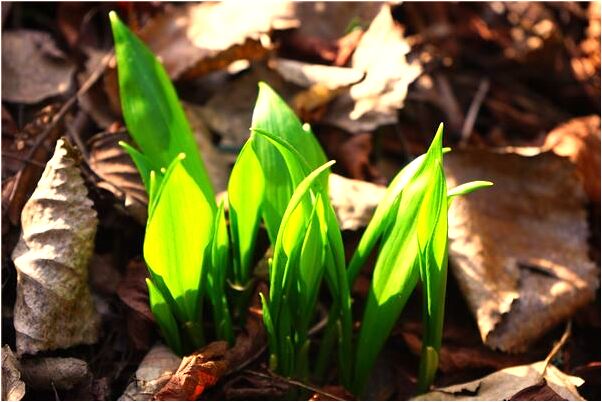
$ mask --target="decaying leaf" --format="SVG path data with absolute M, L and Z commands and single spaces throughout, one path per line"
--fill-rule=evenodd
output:
M 148 23 L 139 33 L 141 37 L 162 62 L 172 79 L 190 79 L 212 71 L 224 68 L 234 61 L 241 59 L 256 59 L 264 55 L 267 50 L 262 43 L 262 36 L 270 39 L 265 35 L 273 28 L 285 28 L 299 25 L 297 21 L 290 16 L 290 6 L 287 2 L 269 1 L 258 3 L 232 3 L 224 2 L 193 4 L 170 8 Z
M 2 349 L 2 400 L 14 401 L 18 401 L 22 400 L 25 394 L 25 384 L 21 379 L 21 375 L 18 361 L 17 360 L 9 346 L 5 345 Z
M 528 157 L 512 154 L 497 154 L 478 151 L 452 152 L 446 157 L 445 164 L 449 187 L 475 179 L 491 180 L 496 185 L 490 189 L 454 200 L 449 213 L 449 247 L 451 266 L 472 312 L 476 317 L 482 339 L 490 346 L 505 351 L 524 351 L 530 343 L 593 299 L 598 280 L 599 271 L 588 257 L 588 228 L 584 206 L 586 197 L 570 162 L 551 153 Z
M 11 222 L 15 225 L 19 223 L 23 206 L 31 194 L 42 173 L 44 165 L 50 157 L 49 153 L 53 148 L 63 128 L 61 122 L 48 132 L 45 138 L 40 138 L 44 133 L 59 109 L 60 104 L 52 104 L 43 108 L 37 113 L 31 122 L 27 124 L 23 130 L 15 133 L 13 137 L 3 136 L 2 145 L 3 156 L 2 161 L 2 212 L 7 215 Z M 39 146 L 35 145 L 42 140 Z
M 565 400 L 584 400 L 575 388 L 583 384 L 583 379 L 568 375 L 551 365 L 547 367 L 543 360 L 530 365 L 516 366 L 504 369 L 474 381 L 442 388 L 419 396 L 412 400 L 508 400 L 525 389 L 541 384 L 542 380 L 555 393 Z
M 275 59 L 270 62 L 270 67 L 276 70 L 284 79 L 297 85 L 306 88 L 319 83 L 324 84 L 328 89 L 332 90 L 357 83 L 364 77 L 364 72 L 355 68 L 336 67 L 309 63 L 279 58 L 281 59 Z
M 203 393 L 205 389 L 214 385 L 223 376 L 234 370 L 238 370 L 242 367 L 260 351 L 265 347 L 266 336 L 261 317 L 254 312 L 259 304 L 259 292 L 266 292 L 266 285 L 262 283 L 257 286 L 253 300 L 253 305 L 247 319 L 245 331 L 237 337 L 234 346 L 228 348 L 227 342 L 221 341 L 212 342 L 194 354 L 184 357 L 178 369 L 164 386 L 154 396 L 154 400 L 195 400 Z
M 128 338 L 135 350 L 147 350 L 151 347 L 155 326 L 155 322 L 149 304 L 149 299 L 148 288 L 145 281 L 149 274 L 146 264 L 138 260 L 132 260 L 127 264 L 125 274 L 122 279 L 117 288 L 117 292 L 118 296 L 127 307 L 125 313 Z
M 408 87 L 421 73 L 421 66 L 416 63 L 409 64 L 406 57 L 411 48 L 404 38 L 404 28 L 393 19 L 389 5 L 384 5 L 363 36 L 353 55 L 351 66 L 355 69 L 366 72 L 364 80 L 352 86 L 349 91 L 335 99 L 324 120 L 351 133 L 372 131 L 381 125 L 392 124 L 396 122 L 396 111 L 403 107 Z
M 600 204 L 600 171 L 601 167 L 600 158 L 601 137 L 600 136 L 600 116 L 596 115 L 574 118 L 551 131 L 546 137 L 545 143 L 542 147 L 544 151 L 550 150 L 558 155 L 568 157 L 576 166 L 577 173 L 584 186 L 585 191 L 591 201 Z
M 24 207 L 21 218 L 22 230 L 20 239 L 12 255 L 17 271 L 17 294 L 14 312 L 14 323 L 16 334 L 17 354 L 36 353 L 40 351 L 94 343 L 98 338 L 99 321 L 87 282 L 89 261 L 92 254 L 98 219 L 78 168 L 75 150 L 62 138 L 57 143 L 54 155 L 48 163 L 34 192 Z
M 231 166 L 236 161 L 236 154 L 232 153 L 227 153 L 219 149 L 212 141 L 210 132 L 204 119 L 203 108 L 190 103 L 183 103 L 184 110 L 189 122 L 210 178 L 216 193 L 226 190 Z
M 20 363 L 24 381 L 30 387 L 36 389 L 53 389 L 52 387 L 61 390 L 70 390 L 86 381 L 90 381 L 92 376 L 87 363 L 82 360 L 74 358 L 66 358 L 44 357 L 40 358 L 22 359 Z
M 90 155 L 89 166 L 102 179 L 97 185 L 113 193 L 126 210 L 130 214 L 141 224 L 146 223 L 148 197 L 140 176 L 130 157 L 124 149 L 119 145 L 119 141 L 131 142 L 129 135 L 124 132 L 103 132 L 92 137 L 89 142 Z
M 355 230 L 367 226 L 376 207 L 384 195 L 386 188 L 369 182 L 349 179 L 332 173 L 329 177 L 329 187 L 331 202 L 339 221 L 339 225 L 342 230 Z
M 50 34 L 44 32 L 22 29 L 2 32 L 2 101 L 29 103 L 35 103 L 52 96 L 64 94 L 70 89 L 72 76 L 75 71 L 75 66 L 65 58 L 64 54 L 58 49 Z
M 254 104 L 257 98 L 258 90 L 258 82 L 263 81 L 270 85 L 282 98 L 289 102 L 296 92 L 296 88 L 289 84 L 275 72 L 271 70 L 263 63 L 258 62 L 252 64 L 250 69 L 240 77 L 229 82 L 200 109 L 204 121 L 209 128 L 221 136 L 220 146 L 227 149 L 240 149 L 249 136 L 249 130 Z
M 209 344 L 200 351 L 192 355 L 184 357 L 179 367 L 176 372 L 154 397 L 155 400 L 195 400 L 203 393 L 205 389 L 214 385 L 228 369 L 228 364 L 223 357 L 229 345 L 224 341 L 218 341 Z
M 166 346 L 162 344 L 157 344 L 148 352 L 140 364 L 135 374 L 135 379 L 128 386 L 119 400 L 132 400 L 136 401 L 143 400 L 150 400 L 155 393 L 164 386 L 181 363 L 182 359 L 176 355 Z

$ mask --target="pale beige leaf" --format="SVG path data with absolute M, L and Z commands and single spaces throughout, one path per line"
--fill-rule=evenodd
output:
M 477 150 L 464 152 L 454 151 L 444 158 L 449 187 L 473 180 L 490 180 L 495 186 L 454 200 L 449 212 L 449 248 L 451 267 L 477 321 L 482 338 L 489 346 L 506 351 L 521 351 L 551 328 L 569 317 L 578 309 L 592 300 L 598 283 L 599 270 L 588 257 L 588 228 L 584 206 L 587 200 L 570 161 L 550 153 L 529 157 L 513 154 L 499 154 Z
M 17 353 L 36 353 L 40 351 L 64 348 L 80 344 L 93 344 L 98 338 L 99 321 L 88 286 L 88 265 L 93 249 L 98 220 L 77 165 L 75 152 L 65 139 L 59 139 L 53 156 L 49 161 L 33 194 L 25 205 L 21 216 L 22 234 L 12 255 L 17 271 L 17 293 L 14 314 L 14 323 L 16 334 Z
M 542 379 L 542 374 L 546 363 L 541 361 L 528 365 L 509 367 L 474 381 L 442 388 L 419 396 L 412 400 L 447 400 L 451 401 L 462 400 L 508 400 L 520 391 L 532 386 L 538 385 Z M 543 377 L 550 388 L 557 394 L 567 400 L 584 400 L 575 388 L 583 384 L 583 379 L 565 374 L 554 366 L 550 365 L 546 368 Z
M 75 71 L 75 67 L 56 46 L 50 34 L 39 31 L 21 29 L 2 32 L 2 100 L 11 102 L 36 103 L 49 97 L 64 94 L 70 89 L 72 77 Z
M 364 77 L 364 72 L 358 69 L 314 64 L 279 58 L 270 61 L 270 67 L 277 71 L 284 79 L 301 87 L 306 88 L 316 84 L 322 84 L 330 90 L 334 90 L 338 88 L 348 86 L 356 83 Z
M 96 135 L 90 139 L 90 167 L 102 180 L 96 185 L 113 193 L 122 207 L 141 224 L 145 224 L 146 220 L 148 199 L 144 185 L 136 168 L 127 152 L 119 145 L 119 141 L 131 142 L 129 135 L 123 132 L 119 133 L 105 132 Z
M 299 25 L 291 15 L 290 3 L 279 1 L 264 1 L 262 2 L 207 2 L 190 4 L 179 7 L 171 7 L 148 23 L 139 34 L 161 61 L 172 79 L 184 78 L 189 79 L 216 70 L 224 68 L 234 61 L 241 59 L 257 59 L 267 52 L 261 37 L 267 38 L 267 33 L 274 28 L 285 28 Z
M 22 400 L 25 394 L 25 384 L 21 379 L 21 375 L 18 361 L 17 360 L 9 346 L 5 345 L 2 349 L 2 400 L 14 401 L 18 401 Z
M 173 353 L 169 348 L 162 344 L 156 344 L 146 355 L 140 364 L 136 372 L 134 381 L 130 383 L 119 400 L 150 400 L 154 394 L 166 384 L 179 367 L 182 359 Z
M 357 230 L 367 225 L 371 218 L 376 207 L 386 192 L 386 187 L 365 181 L 349 179 L 336 174 L 329 175 L 329 193 L 331 201 L 339 222 L 339 227 L 343 230 Z
M 338 97 L 331 106 L 324 122 L 330 123 L 352 133 L 372 131 L 381 125 L 392 124 L 397 121 L 396 110 L 403 107 L 409 86 L 420 74 L 422 70 L 419 64 L 407 62 L 406 56 L 410 51 L 410 47 L 404 37 L 404 28 L 393 19 L 389 5 L 384 5 L 362 38 L 356 49 L 352 59 L 352 67 L 366 73 L 364 80 L 352 86 L 349 91 Z

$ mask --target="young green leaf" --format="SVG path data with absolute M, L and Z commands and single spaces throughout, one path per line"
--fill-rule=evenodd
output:
M 214 193 L 203 162 L 199 154 L 197 145 L 174 88 L 164 68 L 141 40 L 136 37 L 119 19 L 114 11 L 109 13 L 115 44 L 121 104 L 125 121 L 131 135 L 152 166 L 152 170 L 159 172 L 164 168 L 180 153 L 184 153 L 188 156 L 182 164 L 202 190 L 211 207 L 216 209 Z M 150 172 L 147 168 L 140 171 L 146 183 L 144 176 Z
M 144 256 L 154 278 L 160 278 L 176 304 L 179 315 L 184 320 L 182 324 L 187 331 L 197 331 L 200 318 L 200 292 L 204 257 L 206 248 L 210 243 L 213 232 L 213 211 L 210 204 L 197 184 L 184 167 L 180 159 L 176 159 L 172 168 L 167 171 L 157 195 L 153 210 L 149 214 L 144 244 Z M 200 334 L 195 334 L 193 338 L 200 339 Z M 192 345 L 197 347 L 202 345 Z

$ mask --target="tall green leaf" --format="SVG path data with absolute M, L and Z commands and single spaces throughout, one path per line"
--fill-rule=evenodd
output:
M 121 104 L 125 121 L 129 131 L 142 152 L 151 164 L 154 171 L 159 172 L 164 168 L 180 153 L 184 153 L 188 156 L 182 164 L 201 189 L 212 208 L 216 209 L 214 192 L 196 143 L 174 88 L 165 70 L 145 44 L 132 33 L 119 19 L 115 12 L 109 13 L 115 44 Z M 143 176 L 149 173 L 144 169 L 141 173 L 145 182 L 147 181 Z
M 200 334 L 196 334 L 200 317 L 200 292 L 205 250 L 210 243 L 213 232 L 213 209 L 203 193 L 183 165 L 181 159 L 176 159 L 172 168 L 167 171 L 153 209 L 149 214 L 144 244 L 144 256 L 156 285 L 160 280 L 173 299 L 181 316 L 185 330 L 189 332 L 194 343 L 200 339 Z

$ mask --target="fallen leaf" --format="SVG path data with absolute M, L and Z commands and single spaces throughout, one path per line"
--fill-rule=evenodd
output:
M 178 369 L 164 386 L 154 396 L 153 400 L 195 400 L 203 393 L 205 389 L 216 384 L 221 377 L 234 371 L 238 371 L 251 360 L 264 348 L 266 337 L 261 317 L 253 312 L 259 307 L 259 292 L 266 292 L 266 284 L 260 283 L 256 289 L 249 315 L 246 323 L 245 332 L 237 336 L 234 346 L 229 349 L 226 341 L 218 341 L 210 343 L 192 355 L 184 357 Z
M 367 225 L 371 218 L 376 207 L 384 195 L 386 187 L 363 181 L 349 179 L 332 173 L 329 177 L 329 192 L 332 204 L 339 222 L 339 227 L 343 230 L 357 230 Z
M 236 159 L 236 155 L 232 153 L 228 153 L 221 150 L 214 144 L 211 137 L 211 133 L 204 119 L 204 113 L 202 107 L 189 103 L 182 103 L 204 163 L 216 193 L 226 190 L 231 167 L 234 163 Z
M 65 58 L 64 54 L 58 49 L 50 34 L 39 31 L 21 29 L 2 32 L 2 100 L 11 102 L 28 103 L 37 103 L 49 97 L 64 94 L 70 90 L 72 77 L 75 71 L 75 66 Z
M 7 214 L 10 221 L 16 226 L 19 222 L 23 206 L 30 196 L 42 173 L 44 164 L 48 161 L 50 150 L 54 148 L 55 144 L 63 129 L 62 123 L 57 124 L 44 138 L 40 138 L 46 130 L 59 109 L 60 104 L 52 104 L 41 109 L 27 125 L 12 138 L 3 137 L 2 146 L 3 155 L 2 162 L 2 177 L 3 181 L 2 194 L 3 213 Z M 42 141 L 39 146 L 36 145 L 38 141 Z
M 576 166 L 577 173 L 584 186 L 585 191 L 591 201 L 600 204 L 600 183 L 601 179 L 600 174 L 601 165 L 600 160 L 600 149 L 601 145 L 600 130 L 600 116 L 596 115 L 575 118 L 561 125 L 550 132 L 546 137 L 543 147 L 543 151 L 551 151 L 560 156 L 568 157 Z
M 17 360 L 9 346 L 5 345 L 2 349 L 2 400 L 14 401 L 18 401 L 22 400 L 25 394 L 25 384 L 21 379 L 21 375 L 18 361 Z
M 358 69 L 342 67 L 337 67 L 301 62 L 300 61 L 277 58 L 270 61 L 269 66 L 276 71 L 286 80 L 298 86 L 306 88 L 319 83 L 324 84 L 328 89 L 332 90 L 357 83 L 364 77 L 364 72 Z
M 240 76 L 225 84 L 200 110 L 204 123 L 212 130 L 221 136 L 220 148 L 238 151 L 243 145 L 249 136 L 249 130 L 254 104 L 257 98 L 259 81 L 264 81 L 268 84 L 284 99 L 290 103 L 298 89 L 281 78 L 279 74 L 271 70 L 262 62 L 252 63 L 251 69 Z
M 362 37 L 353 55 L 351 65 L 355 69 L 366 72 L 365 79 L 354 85 L 346 92 L 333 101 L 323 121 L 341 128 L 351 133 L 364 132 L 371 132 L 381 125 L 394 124 L 397 120 L 397 110 L 403 107 L 409 86 L 421 73 L 421 67 L 416 62 L 409 64 L 405 57 L 410 51 L 410 47 L 404 37 L 404 28 L 393 19 L 389 5 L 384 5 L 381 10 Z
M 526 388 L 518 392 L 507 400 L 532 401 L 546 401 L 563 400 L 567 400 L 556 393 L 553 389 L 549 387 L 545 381 L 541 381 L 540 383 Z
M 43 357 L 41 358 L 21 359 L 20 363 L 24 381 L 26 382 L 27 386 L 36 389 L 49 389 L 70 390 L 86 381 L 90 381 L 92 377 L 88 364 L 82 360 L 74 358 Z
M 297 25 L 296 20 L 290 16 L 290 6 L 288 2 L 269 1 L 258 3 L 236 3 L 221 2 L 184 5 L 180 7 L 171 7 L 145 25 L 139 34 L 161 61 L 172 79 L 191 79 L 215 70 L 223 69 L 233 62 L 240 59 L 256 60 L 268 52 L 262 41 L 274 27 L 283 28 Z
M 224 341 L 218 341 L 209 344 L 194 354 L 189 356 L 185 356 L 176 372 L 154 397 L 153 400 L 196 400 L 203 392 L 207 388 L 213 386 L 228 369 L 228 364 L 223 357 L 229 345 Z
M 127 307 L 125 313 L 128 339 L 135 350 L 144 351 L 149 349 L 154 339 L 155 329 L 155 321 L 149 306 L 149 300 L 148 289 L 145 281 L 149 274 L 146 266 L 142 261 L 136 260 L 132 260 L 127 265 L 125 274 L 122 279 L 117 288 L 117 294 L 120 299 Z
M 161 388 L 165 385 L 180 365 L 182 359 L 176 355 L 166 346 L 162 344 L 156 344 L 145 356 L 141 362 L 135 374 L 135 378 L 128 386 L 119 400 L 132 400 L 136 401 L 143 400 L 151 400 L 152 396 Z
M 497 154 L 480 150 L 454 152 L 446 156 L 445 165 L 449 188 L 476 179 L 489 180 L 495 183 L 493 187 L 468 196 L 455 199 L 449 210 L 449 245 L 450 265 L 477 321 L 483 341 L 491 347 L 506 351 L 521 351 L 551 328 L 569 317 L 578 309 L 593 299 L 598 282 L 598 269 L 588 257 L 588 228 L 584 206 L 586 198 L 570 162 L 551 153 L 528 157 L 512 154 Z
M 116 293 L 118 285 L 122 282 L 121 274 L 115 265 L 115 260 L 113 254 L 109 253 L 104 254 L 94 254 L 91 259 L 89 266 L 89 282 L 93 290 L 106 295 L 113 295 Z
M 113 132 L 109 131 L 97 134 L 89 140 L 89 167 L 102 179 L 96 185 L 111 192 L 130 215 L 143 225 L 146 223 L 148 199 L 146 191 L 139 174 L 129 155 L 119 144 L 120 141 L 133 142 L 126 132 Z
M 549 388 L 564 400 L 584 400 L 575 389 L 584 382 L 580 378 L 567 375 L 552 365 L 545 368 L 545 361 L 540 361 L 530 365 L 516 366 L 504 369 L 474 381 L 438 389 L 412 399 L 414 400 L 508 400 L 527 388 L 539 385 L 543 379 Z
M 99 321 L 87 282 L 89 261 L 92 254 L 98 220 L 77 165 L 77 157 L 74 150 L 65 139 L 61 139 L 57 143 L 54 155 L 48 163 L 34 192 L 24 207 L 21 219 L 22 229 L 21 236 L 12 256 L 17 272 L 17 294 L 14 312 L 14 323 L 16 334 L 17 354 L 33 353 L 81 344 L 92 344 L 98 339 Z

